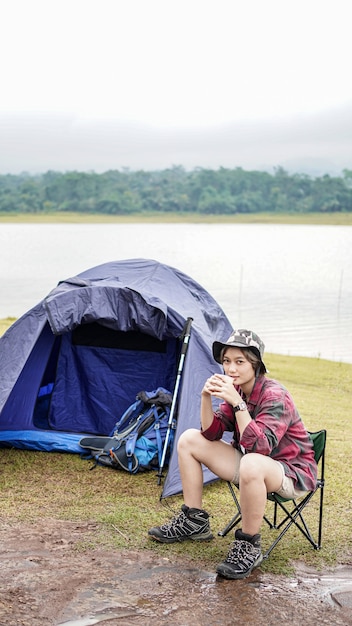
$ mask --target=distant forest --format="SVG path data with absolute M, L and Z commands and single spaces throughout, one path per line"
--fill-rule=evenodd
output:
M 118 215 L 127 215 L 145 213 L 190 213 L 227 215 L 255 213 L 307 213 L 352 212 L 352 170 L 344 170 L 342 177 L 323 176 L 314 178 L 303 174 L 289 174 L 281 167 L 276 168 L 273 174 L 262 171 L 246 171 L 241 168 L 230 169 L 222 168 L 215 170 L 199 168 L 187 172 L 181 165 L 159 171 L 147 171 L 113 170 L 102 173 L 72 171 L 63 173 L 51 171 L 38 175 L 23 174 L 17 175 L 0 175 L 0 214 L 70 212 Z

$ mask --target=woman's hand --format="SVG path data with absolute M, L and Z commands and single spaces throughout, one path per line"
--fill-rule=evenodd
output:
M 204 387 L 203 386 L 202 394 L 208 394 L 215 397 L 222 399 L 232 405 L 235 405 L 242 401 L 242 397 L 240 395 L 236 390 L 234 386 L 233 380 L 230 376 L 219 374 L 214 374 L 206 380 Z

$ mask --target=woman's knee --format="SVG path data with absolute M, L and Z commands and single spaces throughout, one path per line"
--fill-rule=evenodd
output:
M 256 480 L 260 479 L 264 480 L 264 474 L 261 462 L 261 455 L 254 453 L 248 453 L 243 456 L 241 460 L 239 471 L 240 479 L 242 481 L 248 482 L 252 480 Z
M 268 491 L 276 491 L 282 483 L 282 470 L 279 464 L 269 457 L 255 453 L 248 453 L 242 457 L 240 468 L 240 480 L 242 485 L 253 481 L 265 483 Z
M 201 436 L 202 438 L 201 432 L 197 429 L 191 428 L 186 430 L 180 435 L 177 446 L 177 450 L 180 451 L 192 448 L 194 444 L 199 443 Z

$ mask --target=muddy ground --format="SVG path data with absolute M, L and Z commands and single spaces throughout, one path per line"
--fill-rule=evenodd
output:
M 136 551 L 85 551 L 77 550 L 77 545 L 96 531 L 94 524 L 83 524 L 53 520 L 46 520 L 34 526 L 22 523 L 11 526 L 1 523 L 0 573 L 1 577 L 0 608 L 0 626 L 41 626 L 45 625 L 87 626 L 98 624 L 110 626 L 141 625 L 223 626 L 254 623 L 259 626 L 275 626 L 286 622 L 290 624 L 352 626 L 352 568 L 347 566 L 319 575 L 298 565 L 295 577 L 289 578 L 267 574 L 256 570 L 244 581 L 227 581 L 216 576 L 214 572 L 186 558 L 168 559 L 166 549 L 160 549 L 160 554 L 150 550 Z

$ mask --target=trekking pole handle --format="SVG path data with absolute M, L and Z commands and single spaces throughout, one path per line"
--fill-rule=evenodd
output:
M 183 342 L 180 357 L 178 371 L 178 373 L 182 372 L 184 362 L 188 348 L 189 341 L 190 337 L 191 327 L 193 320 L 190 316 L 187 320 L 184 332 L 183 333 Z
M 183 338 L 183 344 L 181 352 L 181 354 L 187 351 L 188 344 L 191 330 L 191 326 L 193 321 L 193 317 L 188 317 L 186 323 L 184 331 L 182 336 Z

